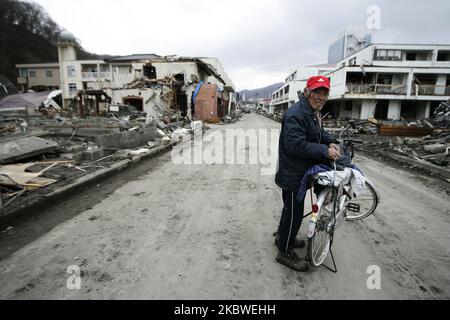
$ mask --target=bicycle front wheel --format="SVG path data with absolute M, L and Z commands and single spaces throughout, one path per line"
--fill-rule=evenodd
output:
M 379 202 L 379 198 L 376 192 L 374 186 L 370 182 L 366 181 L 365 188 L 363 192 L 357 198 L 349 200 L 346 204 L 347 208 L 351 205 L 357 205 L 359 208 L 359 212 L 355 212 L 347 209 L 347 216 L 346 220 L 351 221 L 363 220 L 374 213 L 377 208 Z
M 319 211 L 314 235 L 308 239 L 307 254 L 307 258 L 311 265 L 315 267 L 319 267 L 323 263 L 327 256 L 330 250 L 331 239 L 330 228 L 333 224 L 333 206 L 335 202 L 333 198 L 333 193 L 331 188 L 324 190 L 322 195 L 325 197 L 325 200 Z

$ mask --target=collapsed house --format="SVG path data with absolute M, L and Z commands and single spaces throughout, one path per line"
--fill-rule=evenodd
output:
M 63 31 L 58 45 L 59 62 L 56 70 L 54 64 L 19 65 L 19 75 L 25 85 L 39 86 L 37 75 L 59 75 L 60 83 L 59 90 L 25 93 L 7 96 L 0 101 L 0 219 L 19 209 L 24 199 L 39 199 L 60 188 L 98 174 L 103 174 L 108 171 L 169 147 L 200 130 L 203 132 L 209 128 L 203 123 L 232 122 L 240 117 L 233 83 L 225 72 L 219 60 L 215 58 L 197 58 L 148 54 L 113 57 L 103 60 L 77 60 L 77 43 L 73 35 Z M 34 78 L 32 84 L 26 77 Z
M 153 117 L 160 117 L 168 113 L 177 114 L 178 118 L 186 118 L 198 120 L 208 120 L 211 116 L 200 110 L 195 101 L 197 96 L 208 96 L 212 104 L 217 105 L 215 116 L 222 117 L 231 113 L 236 104 L 234 84 L 225 72 L 219 60 L 215 58 L 197 58 L 174 56 L 167 56 L 163 57 L 155 54 L 137 54 L 106 59 L 89 61 L 77 60 L 76 51 L 77 44 L 73 36 L 67 33 L 62 33 L 59 45 L 59 59 L 61 83 L 61 87 L 63 94 L 64 108 L 83 115 L 101 114 L 106 112 L 107 104 L 128 104 Z M 210 86 L 214 86 L 215 90 L 214 94 L 202 94 L 202 90 L 210 91 Z

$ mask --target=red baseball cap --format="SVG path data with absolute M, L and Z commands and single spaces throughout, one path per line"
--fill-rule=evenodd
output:
M 310 77 L 307 83 L 307 88 L 312 91 L 313 90 L 315 90 L 319 88 L 325 88 L 329 90 L 330 90 L 330 79 L 324 76 L 312 76 L 314 77 Z

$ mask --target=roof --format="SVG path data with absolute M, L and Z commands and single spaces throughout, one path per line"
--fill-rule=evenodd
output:
M 304 67 L 308 67 L 323 68 L 334 68 L 338 65 L 334 64 L 330 64 L 326 63 L 324 64 L 312 65 L 306 66 Z
M 16 64 L 16 67 L 19 68 L 59 68 L 59 63 L 57 62 L 53 63 L 42 63 L 24 64 Z
M 35 92 L 16 94 L 7 96 L 0 100 L 0 109 L 7 108 L 24 108 L 28 106 L 39 106 L 45 101 L 52 91 L 45 91 L 43 92 Z
M 134 54 L 126 56 L 113 57 L 105 60 L 112 62 L 127 62 L 143 60 L 150 60 L 159 59 L 162 57 L 161 56 L 154 54 Z

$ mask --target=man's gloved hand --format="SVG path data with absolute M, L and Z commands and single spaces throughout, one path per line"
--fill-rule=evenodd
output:
M 330 144 L 328 151 L 328 157 L 330 160 L 337 161 L 341 156 L 340 147 L 335 144 Z

